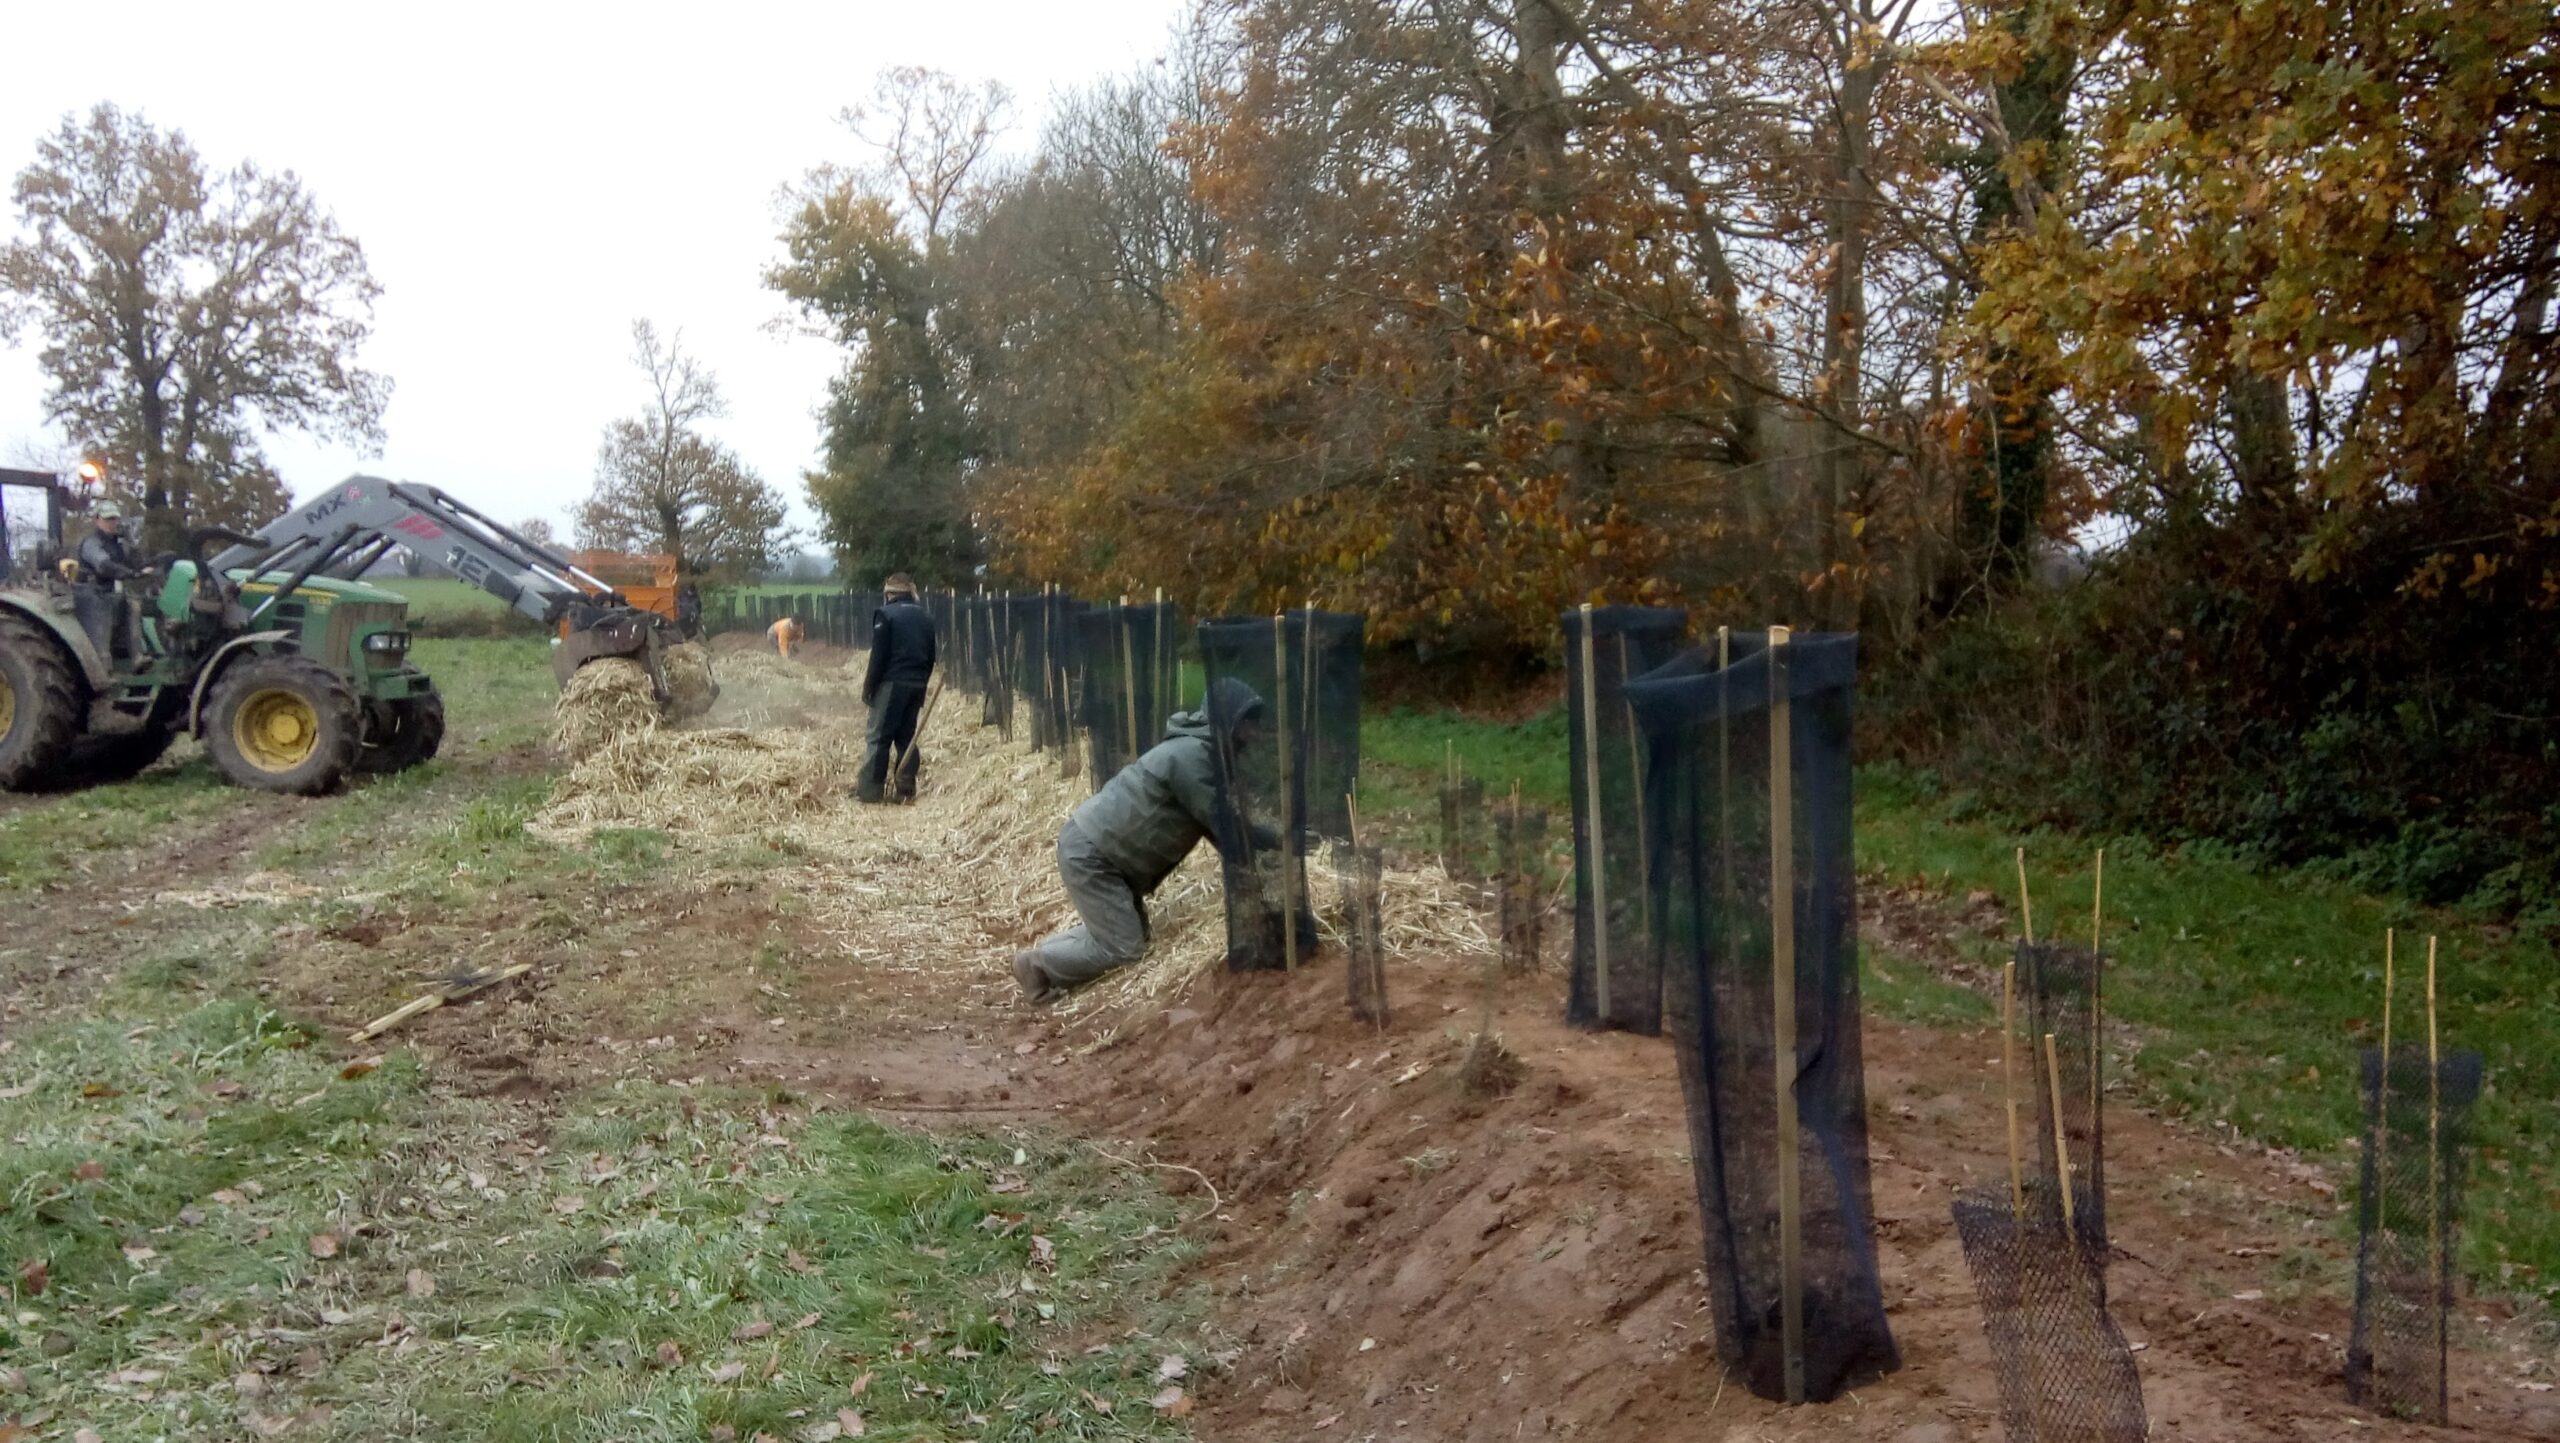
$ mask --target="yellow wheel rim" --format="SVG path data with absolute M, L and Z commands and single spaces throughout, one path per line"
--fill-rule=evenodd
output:
M 279 773 L 293 770 L 311 757 L 320 743 L 319 714 L 307 698 L 290 690 L 268 689 L 253 694 L 243 701 L 234 715 L 233 736 L 238 752 L 259 770 Z
M 0 740 L 5 740 L 13 730 L 17 705 L 13 686 L 5 673 L 0 673 Z

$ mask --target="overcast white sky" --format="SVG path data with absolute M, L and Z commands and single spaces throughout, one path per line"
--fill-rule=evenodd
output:
M 360 470 L 437 484 L 507 519 L 565 517 L 588 487 L 600 428 L 641 400 L 627 335 L 633 317 L 652 317 L 718 371 L 731 411 L 714 429 L 787 496 L 806 527 L 799 475 L 816 457 L 815 409 L 839 356 L 826 342 L 773 333 L 781 308 L 758 276 L 778 252 L 777 190 L 816 163 L 857 154 L 836 116 L 888 65 L 918 64 L 1004 83 L 1016 94 L 1011 144 L 1027 146 L 1052 95 L 1160 54 L 1185 0 L 973 0 L 582 6 L 551 4 L 197 4 L 12 4 L 0 26 L 0 175 L 15 176 L 64 114 L 107 99 L 186 133 L 214 168 L 245 158 L 298 173 L 365 250 L 384 291 L 364 361 L 396 382 L 382 455 L 286 436 L 269 447 L 298 497 Z M 25 440 L 45 439 L 33 338 L 0 349 L 0 465 Z M 0 190 L 0 226 L 17 224 Z

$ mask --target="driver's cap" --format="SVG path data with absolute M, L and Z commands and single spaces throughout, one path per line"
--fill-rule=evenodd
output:
M 98 520 L 122 520 L 125 513 L 119 504 L 109 501 L 98 504 L 93 511 L 94 518 Z

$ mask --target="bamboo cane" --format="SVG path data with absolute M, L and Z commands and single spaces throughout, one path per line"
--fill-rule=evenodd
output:
M 2008 1160 L 2014 1215 L 2022 1219 L 2025 1214 L 2022 1152 L 2015 1073 L 2015 1029 L 2014 1024 L 2016 965 L 2012 960 L 2003 968 L 2002 1025 L 2002 1070 L 2004 1103 L 2006 1112 Z
M 1799 1055 L 1796 1020 L 1795 891 L 1793 837 L 1791 701 L 1787 667 L 1789 632 L 1785 627 L 1769 628 L 1771 922 L 1772 926 L 1772 1016 L 1777 1113 L 1778 1196 L 1780 1213 L 1782 1346 L 1786 1401 L 1804 1402 L 1803 1272 L 1798 1100 L 1796 1090 Z
M 2443 1187 L 2440 1122 L 2441 1110 L 2441 1076 L 2438 1043 L 2436 985 L 2437 939 L 2431 934 L 2428 940 L 2426 988 L 2429 1082 L 2429 1183 L 2428 1222 L 2431 1289 L 2435 1295 L 2434 1315 L 2436 1336 L 2437 1384 L 2441 1396 L 2443 1363 L 2446 1350 L 2449 1306 L 2445 1249 L 2445 1200 Z
M 1272 705 L 1276 723 L 1279 789 L 1279 811 L 1282 839 L 1278 857 L 1283 908 L 1284 967 L 1294 973 L 1298 962 L 1298 948 L 1296 899 L 1293 884 L 1293 810 L 1291 736 L 1288 723 L 1288 689 L 1285 615 L 1274 614 L 1275 684 L 1279 693 Z
M 2099 1130 L 2103 1092 L 2103 961 L 2100 945 L 2102 928 L 2104 847 L 2096 852 L 2093 873 L 2092 932 L 2089 987 L 2090 1031 L 2088 1067 L 2089 1073 L 2090 1118 L 2094 1139 L 2102 1135 Z M 2101 1177 L 2093 1185 L 2093 1190 L 2104 1182 Z
M 2062 1217 L 2067 1235 L 2075 1237 L 2075 1206 L 2067 1147 L 2066 1129 L 2063 1122 L 2055 1035 L 2049 1032 L 2042 1035 L 2048 1086 L 2053 1114 L 2053 1126 Z
M 1611 1019 L 1610 964 L 1605 877 L 1602 862 L 1605 855 L 1598 760 L 1598 717 L 1592 604 L 1585 602 L 1580 608 L 1581 711 L 1584 718 L 1584 775 L 1587 810 L 1586 856 L 1581 859 L 1592 898 L 1592 974 L 1597 1021 L 1605 1027 Z
M 2371 1160 L 2374 1180 L 2374 1227 L 2377 1232 L 2388 1226 L 2386 1209 L 2387 1190 L 2389 1117 L 2388 1106 L 2395 985 L 2396 929 L 2386 928 L 2386 953 L 2375 1121 L 2366 1145 Z
M 2015 851 L 2016 872 L 2021 901 L 2021 930 L 2022 940 L 2033 945 L 2032 910 L 2024 861 L 2024 849 L 2021 845 Z

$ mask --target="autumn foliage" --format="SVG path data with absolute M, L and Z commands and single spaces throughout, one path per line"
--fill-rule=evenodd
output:
M 1063 104 L 1022 164 L 891 139 L 792 226 L 795 259 L 891 236 L 899 263 L 867 271 L 829 455 L 812 497 L 894 494 L 896 505 L 830 515 L 845 536 L 931 503 L 951 525 L 944 579 L 1111 595 L 1165 587 L 1195 615 L 1312 603 L 1365 610 L 1376 645 L 1532 668 L 1551 656 L 1556 612 L 1585 600 L 1687 604 L 1702 621 L 1862 628 L 1890 684 L 1889 737 L 2023 805 L 2087 821 L 2237 837 L 2285 856 L 2395 846 L 2439 859 L 2431 893 L 2477 884 L 2515 853 L 2485 832 L 2560 839 L 2560 823 L 2500 799 L 2552 793 L 2554 661 L 2518 656 L 2514 636 L 2560 607 L 2560 416 L 2554 416 L 2554 47 L 2548 6 L 2505 0 L 2433 5 L 2016 0 L 1956 9 L 1856 0 L 1480 0 L 1211 0 L 1164 63 Z M 2383 748 L 2388 777 L 2346 804 L 2300 758 Z M 824 320 L 855 313 L 831 302 L 787 268 L 776 281 Z M 2452 814 L 2467 795 L 2498 816 L 2487 829 Z M 2095 569 L 2062 598 L 2034 583 L 2079 570 Z

